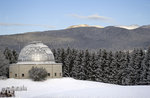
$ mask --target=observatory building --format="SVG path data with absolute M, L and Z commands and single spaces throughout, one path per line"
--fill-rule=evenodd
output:
M 31 68 L 33 67 L 44 68 L 46 69 L 48 73 L 48 77 L 46 78 L 58 78 L 62 77 L 62 64 L 60 63 L 55 63 L 55 61 L 54 56 L 52 52 L 47 45 L 45 45 L 42 43 L 38 41 L 36 41 L 31 43 L 30 43 L 24 47 L 21 51 L 19 55 L 18 61 L 19 62 L 15 64 L 11 64 L 9 68 L 9 77 L 12 78 L 24 79 L 29 78 L 29 73 L 28 73 Z

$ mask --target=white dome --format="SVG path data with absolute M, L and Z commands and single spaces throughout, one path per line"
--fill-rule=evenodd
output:
M 18 63 L 27 62 L 25 63 L 29 62 L 32 63 L 36 63 L 40 62 L 38 63 L 43 62 L 55 62 L 54 57 L 52 51 L 47 47 L 49 46 L 45 45 L 42 43 L 38 41 L 39 42 L 35 41 L 37 42 L 33 42 L 24 47 L 21 51 L 19 55 L 18 62 Z

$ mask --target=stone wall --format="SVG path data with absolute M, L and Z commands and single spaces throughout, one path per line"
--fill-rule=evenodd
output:
M 29 78 L 29 76 L 28 72 L 32 67 L 36 67 L 41 68 L 42 67 L 46 69 L 48 73 L 48 77 L 46 78 L 61 78 L 62 76 L 62 64 L 60 63 L 56 63 L 54 64 L 36 64 L 38 65 L 34 64 L 28 64 L 30 65 L 26 64 L 14 64 L 10 65 L 9 70 L 9 78 L 25 79 Z

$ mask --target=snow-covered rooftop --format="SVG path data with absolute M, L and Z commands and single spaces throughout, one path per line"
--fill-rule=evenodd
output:
M 32 42 L 25 46 L 21 51 L 19 55 L 18 62 L 19 63 L 32 63 L 30 62 L 35 63 L 39 63 L 47 62 L 51 63 L 50 62 L 52 63 L 55 62 L 54 57 L 52 52 L 47 45 L 43 44 L 44 43 L 37 41 L 33 41 L 35 42 Z

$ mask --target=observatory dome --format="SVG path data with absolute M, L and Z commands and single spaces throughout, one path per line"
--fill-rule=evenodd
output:
M 49 63 L 53 63 L 55 62 L 53 53 L 52 52 L 47 45 L 43 44 L 44 43 L 37 41 L 33 41 L 35 42 L 32 42 L 25 46 L 21 51 L 19 55 L 18 62 L 19 63 L 24 63 L 22 62 L 27 63 L 42 63 L 40 62 L 44 63 L 49 62 Z

